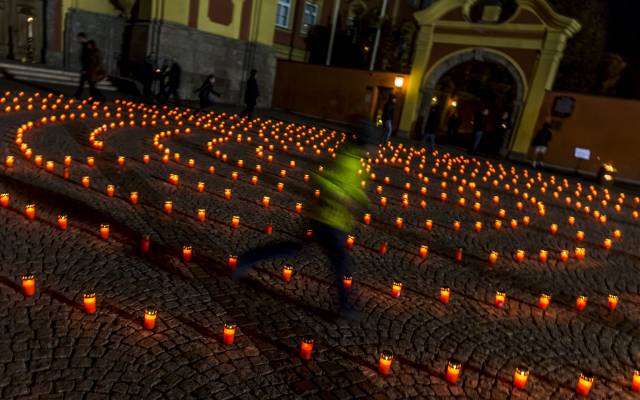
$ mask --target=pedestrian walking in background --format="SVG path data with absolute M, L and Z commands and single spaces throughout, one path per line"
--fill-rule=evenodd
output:
M 245 109 L 240 113 L 240 118 L 247 116 L 251 120 L 252 120 L 254 108 L 257 103 L 257 99 L 259 96 L 259 91 L 258 84 L 256 78 L 257 70 L 253 68 L 250 72 L 250 76 L 246 82 L 246 86 L 244 96 Z
M 495 131 L 494 138 L 493 148 L 496 155 L 502 155 L 506 154 L 506 150 L 507 144 L 512 127 L 511 126 L 510 116 L 508 112 L 504 111 L 496 122 L 495 124 L 494 131 Z
M 215 80 L 214 75 L 209 75 L 198 89 L 194 93 L 198 94 L 200 105 L 200 109 L 201 111 L 212 106 L 215 101 L 215 97 L 219 97 L 222 95 L 215 91 L 213 87 Z
M 90 40 L 86 42 L 87 60 L 86 78 L 88 82 L 90 95 L 94 100 L 101 101 L 105 99 L 104 95 L 98 90 L 96 86 L 98 82 L 102 80 L 106 77 L 106 73 L 102 64 L 102 58 L 101 53 L 97 47 L 95 41 Z
M 440 110 L 438 105 L 434 105 L 429 109 L 429 114 L 423 135 L 423 142 L 426 147 L 428 151 L 434 151 L 436 146 L 436 136 L 440 121 Z
M 461 121 L 459 114 L 456 108 L 449 117 L 447 124 L 447 135 L 449 140 L 453 142 L 458 134 L 459 129 Z
M 474 117 L 473 124 L 473 133 L 472 144 L 469 150 L 469 154 L 475 154 L 482 140 L 484 132 L 485 132 L 486 118 L 489 114 L 489 111 L 486 107 L 482 110 L 477 112 Z
M 161 101 L 164 105 L 171 98 L 176 105 L 180 106 L 180 98 L 178 92 L 181 81 L 181 68 L 177 61 L 166 60 L 162 73 L 163 83 L 161 86 L 163 95 Z
M 540 130 L 536 134 L 532 142 L 533 153 L 533 157 L 532 166 L 535 168 L 542 165 L 542 161 L 548 149 L 548 145 L 552 138 L 551 122 L 545 122 Z
M 75 98 L 80 99 L 82 95 L 87 78 L 87 71 L 89 62 L 88 57 L 87 44 L 88 40 L 87 35 L 83 32 L 77 33 L 77 41 L 81 44 L 80 57 L 80 63 L 81 67 L 80 74 L 80 81 L 77 89 L 74 96 Z
M 389 141 L 393 131 L 393 121 L 395 110 L 396 99 L 395 95 L 390 95 L 384 105 L 382 118 L 383 124 L 385 131 L 385 142 Z
M 329 160 L 322 173 L 314 175 L 313 182 L 322 194 L 309 211 L 309 220 L 314 242 L 321 247 L 328 258 L 334 270 L 339 303 L 339 313 L 346 318 L 353 319 L 357 318 L 357 313 L 349 303 L 348 292 L 342 282 L 344 277 L 351 274 L 350 267 L 351 262 L 346 245 L 346 236 L 355 226 L 355 215 L 362 215 L 369 205 L 368 198 L 360 185 L 361 176 L 358 172 L 362 167 L 361 158 L 366 156 L 367 151 L 375 149 L 372 145 L 375 136 L 373 124 L 364 117 L 358 117 L 356 134 L 349 136 L 349 140 L 340 146 L 335 157 Z M 247 274 L 253 265 L 264 260 L 282 257 L 289 257 L 297 254 L 305 248 L 305 244 L 295 241 L 282 241 L 251 250 L 238 257 L 238 262 L 234 276 L 240 278 Z

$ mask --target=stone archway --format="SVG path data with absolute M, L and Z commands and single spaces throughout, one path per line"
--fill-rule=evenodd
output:
M 439 78 L 454 66 L 465 61 L 479 59 L 503 65 L 514 77 L 518 90 L 518 110 L 513 121 L 514 131 L 509 148 L 514 155 L 524 155 L 527 151 L 531 140 L 546 91 L 551 90 L 568 39 L 580 30 L 580 25 L 576 20 L 557 14 L 545 0 L 518 0 L 516 10 L 508 18 L 477 22 L 470 21 L 465 13 L 475 0 L 439 0 L 427 8 L 414 14 L 420 29 L 417 36 L 415 51 L 400 123 L 399 135 L 407 137 L 422 128 L 419 123 L 429 106 L 430 96 Z
M 426 74 L 422 84 L 421 95 L 422 99 L 420 109 L 420 115 L 422 122 L 420 132 L 424 130 L 431 107 L 431 99 L 435 93 L 437 84 L 444 75 L 455 67 L 469 61 L 475 61 L 492 63 L 502 66 L 509 72 L 513 79 L 515 86 L 516 93 L 512 111 L 510 116 L 511 120 L 511 124 L 514 128 L 519 118 L 527 91 L 527 85 L 526 78 L 522 70 L 515 61 L 505 54 L 498 51 L 480 47 L 476 47 L 458 51 L 440 60 Z

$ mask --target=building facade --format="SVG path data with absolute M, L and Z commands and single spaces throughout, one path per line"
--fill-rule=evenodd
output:
M 219 91 L 224 95 L 221 101 L 228 103 L 241 103 L 244 83 L 252 67 L 257 69 L 261 95 L 257 105 L 265 107 L 270 105 L 276 65 L 275 51 L 272 45 L 275 27 L 276 0 L 0 0 L 0 55 L 18 61 L 39 63 L 58 68 L 77 70 L 79 66 L 79 46 L 75 39 L 79 32 L 84 32 L 95 41 L 102 52 L 104 65 L 109 75 L 135 78 L 146 56 L 158 66 L 169 60 L 174 60 L 180 64 L 182 71 L 181 95 L 186 98 L 194 98 L 193 92 L 209 74 L 215 74 Z

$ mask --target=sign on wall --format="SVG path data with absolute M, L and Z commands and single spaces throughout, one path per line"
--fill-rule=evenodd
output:
M 565 118 L 570 117 L 573 113 L 575 106 L 576 101 L 575 98 L 568 96 L 556 96 L 554 100 L 552 108 L 552 115 L 555 117 Z
M 576 147 L 574 153 L 574 157 L 580 160 L 590 160 L 590 157 L 591 153 L 590 149 Z

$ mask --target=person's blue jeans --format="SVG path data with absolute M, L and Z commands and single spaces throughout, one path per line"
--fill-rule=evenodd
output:
M 481 142 L 483 135 L 483 131 L 475 131 L 474 134 L 473 142 L 472 146 L 470 150 L 471 153 L 475 153 L 477 150 Z
M 310 226 L 313 231 L 313 240 L 321 247 L 328 258 L 334 270 L 336 285 L 338 289 L 339 301 L 339 305 L 341 309 L 346 308 L 348 301 L 348 291 L 343 287 L 342 281 L 344 276 L 350 274 L 350 260 L 345 242 L 345 232 L 319 221 L 311 220 Z M 305 245 L 304 243 L 293 241 L 282 241 L 265 245 L 248 251 L 238 257 L 238 263 L 235 271 L 236 276 L 244 276 L 257 263 L 268 259 L 290 257 L 295 255 L 304 249 Z
M 432 133 L 426 133 L 424 139 L 423 138 L 424 143 L 428 150 L 432 151 L 435 150 L 436 144 L 435 139 L 436 141 L 436 134 Z
M 389 140 L 392 134 L 393 130 L 393 121 L 391 120 L 386 120 L 385 122 L 384 120 L 385 136 L 385 142 Z

